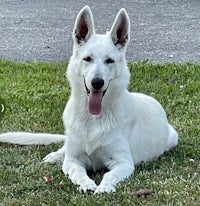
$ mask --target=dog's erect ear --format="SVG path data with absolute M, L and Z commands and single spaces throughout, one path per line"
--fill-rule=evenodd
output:
M 130 23 L 128 15 L 125 9 L 121 9 L 117 15 L 114 22 L 110 32 L 111 37 L 113 41 L 114 45 L 116 45 L 119 49 L 123 47 L 128 43 L 130 36 Z
M 82 43 L 80 42 L 85 42 L 89 39 L 91 35 L 95 33 L 93 18 L 92 12 L 88 6 L 86 6 L 82 8 L 78 15 L 76 19 L 74 28 L 73 33 L 73 38 L 75 43 L 80 44 Z

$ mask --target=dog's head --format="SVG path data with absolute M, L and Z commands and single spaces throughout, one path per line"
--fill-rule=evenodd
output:
M 129 18 L 125 10 L 126 9 L 121 9 L 117 15 L 113 24 L 110 31 L 103 35 L 99 35 L 95 33 L 95 29 L 94 24 L 92 13 L 89 7 L 85 6 L 79 13 L 76 20 L 73 32 L 73 38 L 74 42 L 73 53 L 68 68 L 68 78 L 71 84 L 72 88 L 78 86 L 72 84 L 79 84 L 74 82 L 74 75 L 79 77 L 79 83 L 85 88 L 85 92 L 88 96 L 88 104 L 89 112 L 94 115 L 98 115 L 101 113 L 102 105 L 102 101 L 105 97 L 103 96 L 111 95 L 119 89 L 124 89 L 127 87 L 129 80 L 129 72 L 127 67 L 125 58 L 126 48 L 129 41 L 130 31 L 130 27 Z

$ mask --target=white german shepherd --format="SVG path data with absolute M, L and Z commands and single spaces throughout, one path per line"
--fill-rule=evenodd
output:
M 55 163 L 59 161 L 63 162 L 62 168 L 65 175 L 68 175 L 73 183 L 79 185 L 79 190 L 83 192 L 105 193 L 114 192 L 116 184 L 128 177 L 133 173 L 135 165 L 141 162 L 147 162 L 163 154 L 164 152 L 177 145 L 178 139 L 177 133 L 168 122 L 165 112 L 160 104 L 153 98 L 140 93 L 131 93 L 127 91 L 130 75 L 125 57 L 126 51 L 130 36 L 130 24 L 128 16 L 125 9 L 121 9 L 118 14 L 110 31 L 103 35 L 99 35 L 95 33 L 93 18 L 90 8 L 86 5 L 78 14 L 73 32 L 73 39 L 74 43 L 73 52 L 67 71 L 67 76 L 71 86 L 71 95 L 66 105 L 63 115 L 63 120 L 65 128 L 65 135 L 39 134 L 19 132 L 0 134 L 0 142 L 7 142 L 19 144 L 49 144 L 53 142 L 65 141 L 64 146 L 56 152 L 52 152 L 44 158 L 44 162 Z M 87 170 L 92 170 L 95 172 L 102 168 L 107 168 L 108 172 L 104 174 L 101 184 L 97 185 L 87 174 Z

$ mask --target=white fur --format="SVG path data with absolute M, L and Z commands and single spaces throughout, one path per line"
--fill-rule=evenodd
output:
M 95 33 L 93 18 L 89 7 L 85 6 L 80 12 L 75 23 L 73 35 L 74 44 L 73 53 L 67 71 L 67 76 L 71 86 L 71 95 L 66 105 L 63 115 L 63 120 L 65 128 L 66 140 L 64 146 L 56 152 L 51 153 L 44 158 L 45 162 L 56 163 L 64 158 L 62 169 L 64 174 L 68 175 L 73 183 L 79 185 L 79 190 L 83 192 L 91 191 L 95 193 L 114 192 L 116 184 L 128 177 L 133 173 L 135 165 L 141 162 L 147 162 L 161 155 L 167 150 L 177 145 L 178 139 L 177 133 L 168 122 L 166 115 L 161 105 L 154 98 L 138 93 L 131 93 L 127 91 L 130 75 L 125 58 L 126 49 L 130 35 L 130 25 L 128 15 L 124 9 L 120 10 L 115 20 L 110 32 L 104 35 L 99 35 Z M 96 115 L 90 114 L 88 110 L 88 98 L 85 86 L 91 91 L 95 90 L 90 82 L 97 77 L 104 80 L 104 84 L 100 91 L 107 90 L 102 100 L 102 110 L 100 114 Z M 23 144 L 31 143 L 30 139 L 27 141 L 24 135 L 19 142 L 19 133 L 9 133 L 0 135 L 0 141 L 4 141 Z M 87 175 L 87 170 L 97 171 L 102 168 L 106 168 L 110 171 L 105 173 L 99 186 Z M 50 143 L 53 141 L 62 141 L 64 136 L 59 136 L 55 135 L 51 140 L 46 139 L 43 143 Z M 37 138 L 34 143 L 42 143 Z M 30 138 L 30 134 L 26 136 Z
M 65 135 L 57 134 L 53 134 L 37 133 L 21 132 L 7 132 L 9 133 L 4 133 L 0 135 L 0 142 L 9 142 L 14 144 L 25 145 L 42 144 L 46 145 L 49 144 L 57 142 L 64 142 L 66 138 L 66 136 Z

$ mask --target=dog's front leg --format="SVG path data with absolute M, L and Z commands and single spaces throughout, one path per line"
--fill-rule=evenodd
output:
M 121 163 L 108 172 L 104 174 L 103 178 L 100 184 L 95 191 L 95 193 L 93 194 L 106 193 L 115 192 L 116 190 L 115 188 L 116 184 L 128 177 L 132 174 L 134 170 L 134 166 L 131 164 L 130 166 L 129 164 L 124 162 L 125 163 Z
M 63 163 L 63 167 L 62 168 L 65 175 L 67 175 L 74 184 L 79 185 L 79 191 L 84 193 L 93 192 L 96 190 L 97 186 L 95 182 L 91 179 L 89 177 L 87 174 L 86 169 L 86 165 L 85 165 L 76 158 L 69 157 L 66 155 Z
M 134 169 L 134 164 L 132 158 L 132 157 L 129 151 L 129 147 L 128 146 L 125 150 L 120 148 L 119 150 L 116 150 L 116 147 L 114 153 L 110 154 L 110 158 L 107 161 L 105 165 L 109 170 L 109 172 L 105 173 L 102 180 L 100 184 L 95 191 L 95 194 L 115 192 L 116 190 L 115 188 L 116 184 L 128 177 L 133 173 Z M 117 144 L 121 147 L 125 146 L 122 144 L 123 145 Z M 112 151 L 112 149 L 109 150 Z

